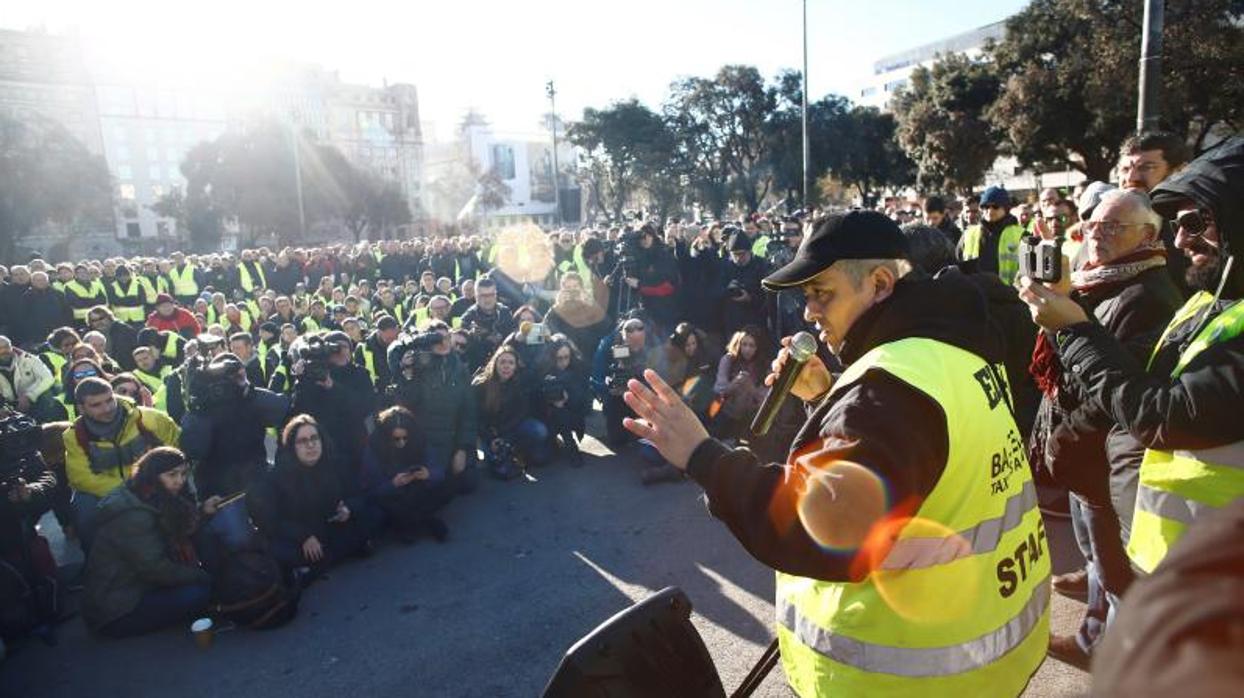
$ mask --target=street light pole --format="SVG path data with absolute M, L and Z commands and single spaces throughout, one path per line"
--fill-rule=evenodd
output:
M 555 223 L 560 227 L 563 221 L 560 200 L 557 128 L 557 119 L 555 101 L 556 93 L 554 83 L 551 79 L 546 85 L 546 90 L 550 103 L 550 124 L 552 135 L 552 164 L 553 168 L 552 179 L 554 191 L 555 209 Z
M 1159 98 L 1161 82 L 1161 66 L 1163 46 L 1164 0 L 1145 0 L 1142 37 L 1141 56 L 1139 63 L 1139 91 L 1137 121 L 1137 131 L 1158 130 L 1160 119 Z
M 802 148 L 802 205 L 805 212 L 809 209 L 810 195 L 809 160 L 808 103 L 808 82 L 807 33 L 807 0 L 803 0 L 802 6 L 803 10 L 802 36 L 803 56 L 802 86 L 801 94 Z
M 306 223 L 300 160 L 300 151 L 295 123 L 291 117 L 289 124 L 293 158 L 294 172 L 299 221 L 299 230 L 300 240 L 306 240 Z

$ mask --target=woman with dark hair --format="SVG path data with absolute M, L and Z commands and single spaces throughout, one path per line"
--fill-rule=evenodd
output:
M 450 500 L 450 490 L 446 485 L 448 474 L 445 468 L 430 468 L 425 454 L 426 445 L 413 413 L 404 407 L 395 406 L 381 412 L 376 421 L 376 428 L 369 438 L 363 458 L 363 471 L 366 490 L 384 512 L 397 537 L 404 542 L 411 544 L 420 533 L 426 533 L 441 543 L 448 537 L 448 527 L 434 514 Z
M 580 467 L 584 463 L 576 440 L 584 437 L 586 415 L 590 412 L 592 399 L 588 381 L 587 367 L 576 347 L 564 334 L 553 335 L 540 362 L 542 376 L 538 397 L 539 413 L 552 435 L 561 437 L 562 445 L 574 467 Z
M 183 453 L 173 447 L 158 447 L 144 454 L 136 464 L 135 475 L 101 500 L 97 517 L 97 531 L 87 560 L 82 614 L 89 628 L 104 635 L 118 637 L 138 635 L 193 618 L 204 611 L 210 600 L 211 587 L 209 574 L 200 566 L 192 538 L 201 524 L 201 515 L 214 515 L 220 498 L 205 500 L 200 511 L 186 485 L 191 469 Z
M 719 363 L 714 389 L 720 401 L 720 409 L 715 418 L 712 430 L 722 439 L 737 439 L 745 436 L 749 421 L 757 411 L 767 392 L 762 380 L 768 374 L 769 360 L 764 349 L 766 345 L 762 330 L 754 326 L 746 326 L 733 334 Z
M 112 377 L 110 382 L 116 395 L 128 398 L 138 406 L 147 407 L 153 407 L 153 396 L 149 389 L 136 378 L 133 374 L 126 372 Z
M 346 489 L 339 475 L 346 469 L 339 467 L 333 447 L 316 420 L 309 415 L 299 414 L 289 421 L 282 433 L 275 467 L 248 492 L 247 503 L 256 526 L 268 539 L 273 556 L 286 568 L 310 568 L 312 580 L 330 566 L 351 555 L 366 556 L 372 549 L 371 537 L 379 526 L 382 514 L 362 497 L 346 498 Z
M 508 453 L 511 446 L 517 451 L 515 455 L 528 465 L 543 464 L 548 458 L 548 428 L 532 415 L 531 395 L 527 392 L 520 370 L 520 357 L 512 346 L 503 343 L 471 382 L 476 393 L 479 435 L 485 447 L 485 460 L 494 475 L 502 479 L 508 479 L 519 475 L 518 463 Z
M 663 378 L 680 393 L 683 399 L 702 421 L 707 421 L 709 409 L 715 396 L 714 387 L 717 368 L 717 352 L 711 347 L 706 333 L 688 321 L 677 324 L 665 347 L 665 362 Z
M 558 292 L 555 303 L 544 317 L 544 322 L 551 333 L 566 335 L 581 354 L 587 355 L 594 351 L 603 336 L 609 332 L 611 328 L 603 308 L 595 303 L 589 301 L 581 288 L 567 287 Z

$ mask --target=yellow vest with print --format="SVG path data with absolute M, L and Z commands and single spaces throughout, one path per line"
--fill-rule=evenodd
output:
M 1006 284 L 1014 283 L 1019 271 L 1018 248 L 1021 239 L 1024 234 L 1023 228 L 1017 224 L 1013 224 L 1003 229 L 998 239 L 997 256 L 997 266 L 999 276 Z M 963 256 L 965 260 L 976 259 L 981 256 L 981 242 L 985 238 L 982 228 L 979 224 L 968 227 L 963 236 Z
M 777 573 L 777 616 L 781 658 L 790 684 L 800 696 L 1014 696 L 1020 693 L 1044 659 L 1048 641 L 1050 570 L 1048 547 L 1022 440 L 1009 409 L 1009 391 L 1002 371 L 969 352 L 931 339 L 909 338 L 876 347 L 850 366 L 831 391 L 831 400 L 869 370 L 883 370 L 938 402 L 946 417 L 949 449 L 946 466 L 939 480 L 910 521 L 897 523 L 890 550 L 863 582 L 830 582 Z
M 1131 530 L 1127 547 L 1129 557 L 1135 565 L 1146 572 L 1152 572 L 1195 520 L 1244 496 L 1244 440 L 1207 449 L 1170 451 L 1147 449 L 1142 462 Z M 1181 354 L 1170 376 L 1176 379 L 1198 355 L 1214 344 L 1227 341 L 1244 334 L 1244 300 L 1238 300 L 1208 322 Z M 1203 310 L 1213 302 L 1212 294 L 1201 292 L 1192 297 L 1175 315 L 1157 346 L 1161 347 L 1175 329 L 1197 321 Z

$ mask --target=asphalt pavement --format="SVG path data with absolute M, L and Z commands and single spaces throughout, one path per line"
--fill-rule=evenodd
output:
M 450 504 L 444 514 L 451 536 L 445 545 L 423 540 L 411 547 L 386 541 L 372 558 L 343 565 L 305 592 L 298 617 L 284 628 L 261 632 L 238 629 L 218 634 L 210 650 L 198 650 L 186 627 L 117 642 L 89 636 L 79 617 L 60 626 L 57 647 L 27 641 L 0 665 L 0 697 L 118 696 L 243 697 L 256 696 L 538 696 L 567 648 L 612 614 L 668 585 L 681 586 L 695 605 L 693 620 L 717 666 L 727 692 L 734 690 L 772 638 L 774 574 L 749 557 L 705 508 L 699 488 L 689 481 L 644 488 L 639 481 L 640 462 L 626 453 L 615 455 L 588 437 L 586 466 L 576 470 L 560 462 L 535 470 L 529 479 L 510 482 L 486 481 L 478 492 Z M 1088 675 L 1049 659 L 1032 679 L 1026 697 L 1083 695 L 1088 689 Z M 1055 631 L 1070 632 L 1077 624 L 1083 606 L 1054 595 Z M 754 695 L 791 696 L 778 666 Z M 1050 525 L 1056 560 L 1068 550 L 1057 525 Z M 64 544 L 50 518 L 43 526 L 59 552 Z

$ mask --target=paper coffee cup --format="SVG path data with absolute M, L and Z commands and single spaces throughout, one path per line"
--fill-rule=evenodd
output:
M 201 649 L 207 649 L 211 646 L 214 635 L 214 626 L 213 621 L 209 618 L 200 618 L 192 623 L 190 628 L 196 642 Z

